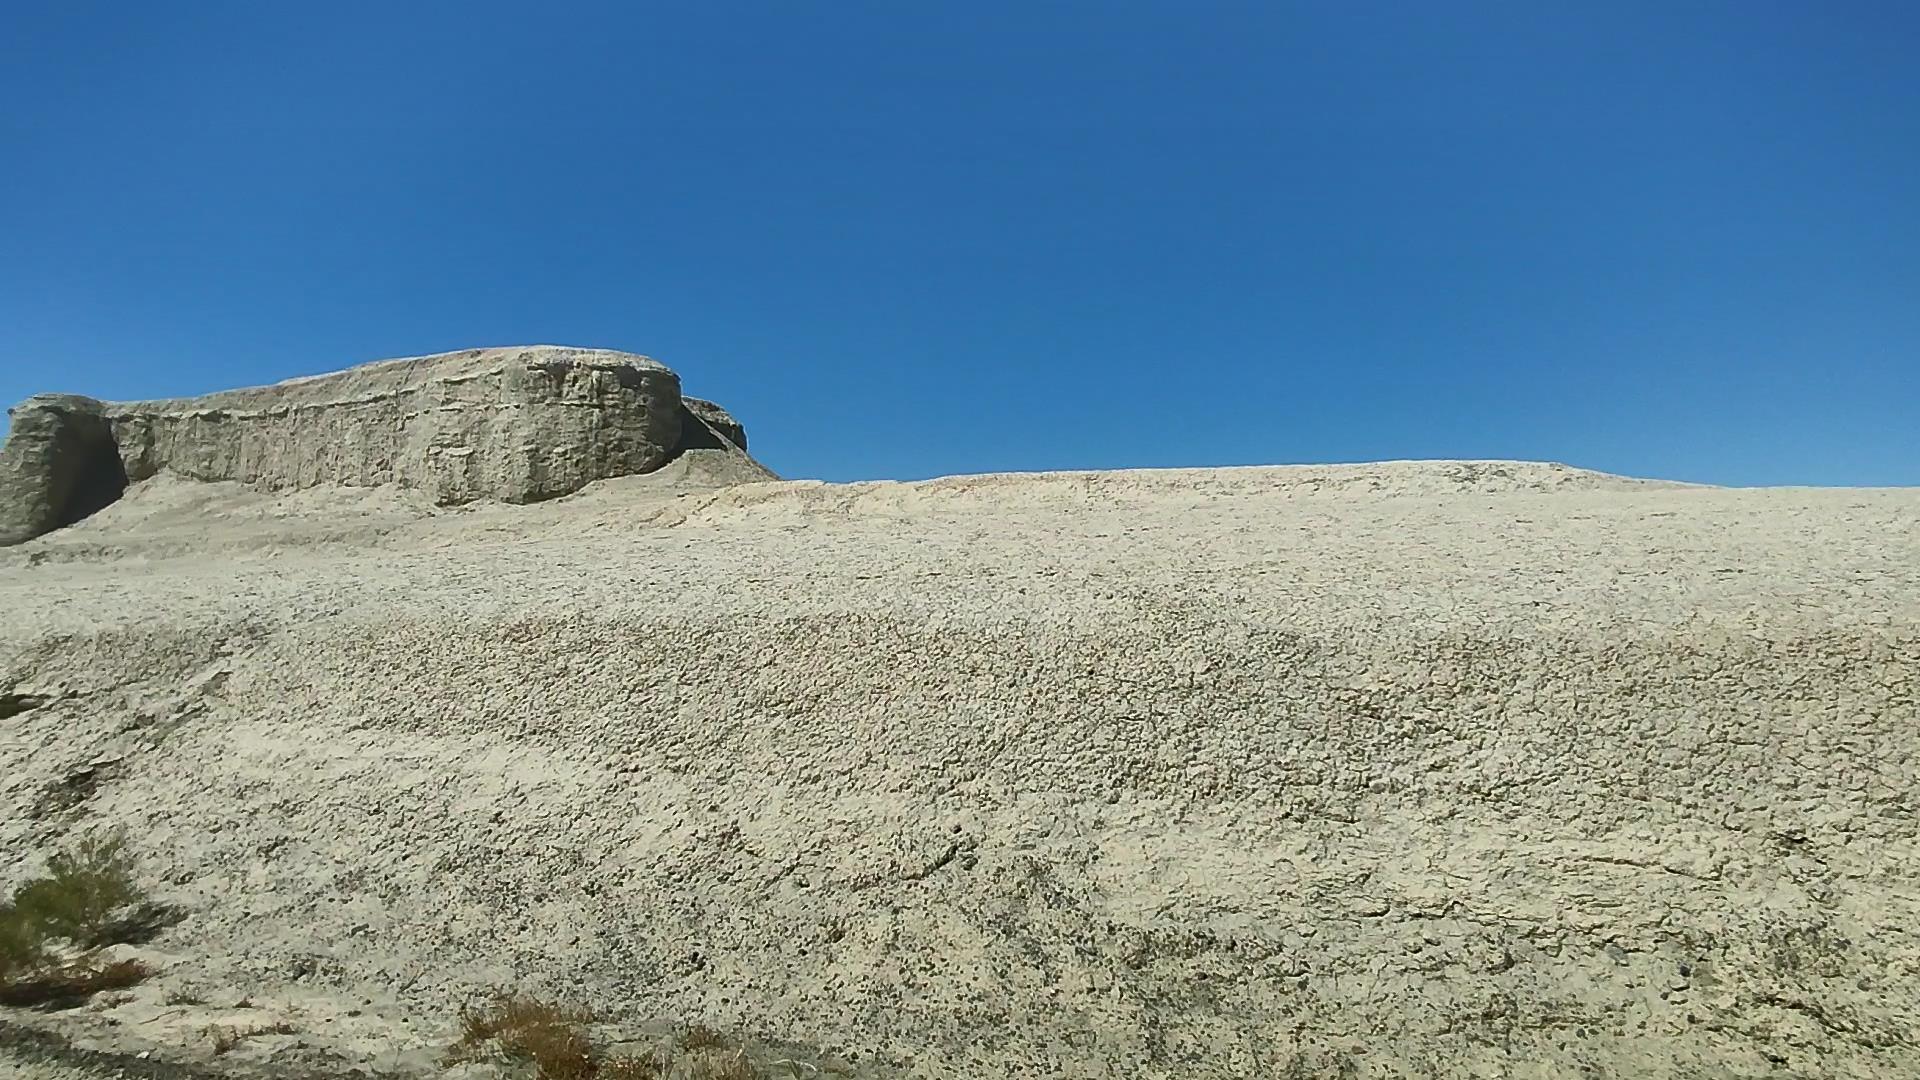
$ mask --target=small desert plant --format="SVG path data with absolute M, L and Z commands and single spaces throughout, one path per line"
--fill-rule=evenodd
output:
M 276 1034 L 294 1034 L 299 1030 L 290 1023 L 282 1021 L 277 1023 L 247 1027 L 226 1027 L 211 1025 L 204 1029 L 203 1033 L 208 1039 L 215 1055 L 225 1055 L 246 1039 L 261 1035 Z
M 721 1033 L 707 1026 L 697 1024 L 680 1038 L 679 1045 L 685 1053 L 682 1059 L 686 1076 L 691 1080 L 758 1080 L 760 1073 L 745 1051 Z
M 623 1056 L 601 1062 L 595 1074 L 595 1080 L 662 1080 L 663 1072 L 659 1061 L 650 1057 Z
M 760 1074 L 744 1050 L 736 1049 L 731 1051 L 706 1051 L 690 1054 L 688 1060 L 688 1075 L 691 1080 L 759 1080 Z
M 98 939 L 114 913 L 139 901 L 142 897 L 133 880 L 133 863 L 121 834 L 84 839 L 69 850 L 50 857 L 47 875 L 21 886 L 14 894 L 12 906 L 16 917 L 36 926 L 46 937 L 62 937 L 87 948 L 106 943 Z
M 730 1044 L 729 1040 L 722 1034 L 704 1025 L 696 1024 L 680 1038 L 680 1046 L 686 1050 L 714 1050 L 727 1048 Z
M 539 1080 L 587 1080 L 597 1074 L 590 1043 L 581 1025 L 592 1020 L 589 1012 L 517 995 L 500 994 L 482 1006 L 463 1009 L 461 1016 L 462 1037 L 447 1053 L 449 1063 L 497 1058 L 531 1063 Z
M 14 892 L 11 902 L 0 903 L 0 1005 L 38 1005 L 80 999 L 103 990 L 127 988 L 152 974 L 151 969 L 135 961 L 100 962 L 92 953 L 65 959 L 49 946 L 57 938 L 91 950 L 111 940 L 112 915 L 142 900 L 132 876 L 132 861 L 119 834 L 80 841 L 72 850 L 53 855 L 46 876 L 25 883 Z
M 30 971 L 44 966 L 48 960 L 45 948 L 45 935 L 9 904 L 0 903 L 0 985 L 6 984 Z
M 646 1056 L 626 1055 L 598 1060 L 584 1026 L 594 1019 L 588 1010 L 571 1008 L 510 992 L 502 992 L 460 1013 L 461 1036 L 445 1054 L 445 1063 L 504 1061 L 531 1067 L 531 1080 L 758 1080 L 779 1073 L 766 1073 L 738 1042 L 705 1025 L 696 1025 L 677 1039 Z M 818 1075 L 819 1069 L 786 1060 L 787 1075 Z

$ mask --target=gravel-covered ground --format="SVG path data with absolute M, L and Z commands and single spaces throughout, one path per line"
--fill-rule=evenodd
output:
M 1630 481 L 1545 464 L 1439 463 L 957 478 L 914 485 L 755 484 L 714 491 L 639 477 L 538 506 L 443 511 L 386 491 L 266 494 L 156 480 L 83 525 L 0 554 L 0 689 L 25 705 L 0 723 L 0 875 L 11 882 L 75 829 L 125 825 L 154 892 L 189 915 L 144 952 L 163 972 L 126 1000 L 48 1020 L 185 1058 L 237 994 L 300 1031 L 245 1040 L 223 1063 L 305 1061 L 313 1054 L 428 1073 L 459 1001 L 499 984 L 584 1002 L 634 1026 L 704 1023 L 854 1071 L 931 1077 L 1574 1076 L 1909 1076 L 1920 1073 L 1920 490 L 1730 490 Z M 169 1009 L 167 994 L 220 1003 Z

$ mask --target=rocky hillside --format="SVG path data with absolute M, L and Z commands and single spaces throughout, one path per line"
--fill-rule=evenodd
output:
M 915 1077 L 1583 1076 L 1910 1076 L 1920 1071 L 1920 807 L 1920 491 L 1726 490 L 1641 482 L 1527 463 L 1432 463 L 978 477 L 909 484 L 764 483 L 697 489 L 634 475 L 540 504 L 443 507 L 396 492 L 162 484 L 0 558 L 0 689 L 19 705 L 0 724 L 0 884 L 38 872 L 45 852 L 93 829 L 124 827 L 147 888 L 181 917 L 131 954 L 157 969 L 150 982 L 81 1010 L 19 1017 L 116 1050 L 206 1066 L 338 1067 L 437 1076 L 459 1004 L 496 986 L 582 1004 L 632 1032 L 702 1024 L 851 1073 Z M 252 1016 L 285 1023 L 215 1055 L 203 1032 Z

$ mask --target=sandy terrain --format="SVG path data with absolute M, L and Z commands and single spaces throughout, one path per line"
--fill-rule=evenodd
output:
M 0 689 L 38 702 L 0 724 L 0 885 L 20 879 L 75 830 L 125 825 L 151 891 L 187 917 L 137 954 L 162 970 L 151 983 L 79 1010 L 3 1018 L 169 1067 L 434 1075 L 458 1003 L 502 984 L 594 1006 L 629 1038 L 701 1022 L 862 1075 L 943 1077 L 1920 1076 L 1920 490 L 1730 490 L 1641 482 L 1535 463 L 1441 463 L 969 477 L 915 484 L 698 486 L 684 473 L 604 482 L 550 504 L 439 509 L 391 490 L 270 495 L 156 478 L 86 523 L 0 553 Z M 53 1080 L 118 1075 L 35 1058 L 0 1039 L 0 1069 Z M 207 1028 L 290 1025 L 213 1055 Z

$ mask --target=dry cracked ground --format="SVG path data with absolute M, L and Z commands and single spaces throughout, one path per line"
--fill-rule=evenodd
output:
M 9 1009 L 0 1020 L 0 1073 L 46 1079 L 525 1075 L 525 1062 L 446 1062 L 462 1005 L 499 989 L 592 1009 L 596 1055 L 705 1025 L 739 1040 L 762 1075 L 914 1077 L 1906 1077 L 1920 1074 L 1920 490 L 1731 490 L 1633 481 L 1544 464 L 1439 463 L 957 478 L 918 484 L 761 483 L 715 490 L 628 479 L 539 506 L 437 510 L 391 490 L 263 493 L 156 478 L 84 524 L 0 553 L 0 884 L 12 889 L 75 838 L 122 829 L 145 893 L 175 914 L 144 941 L 109 947 L 154 974 L 66 1008 Z

